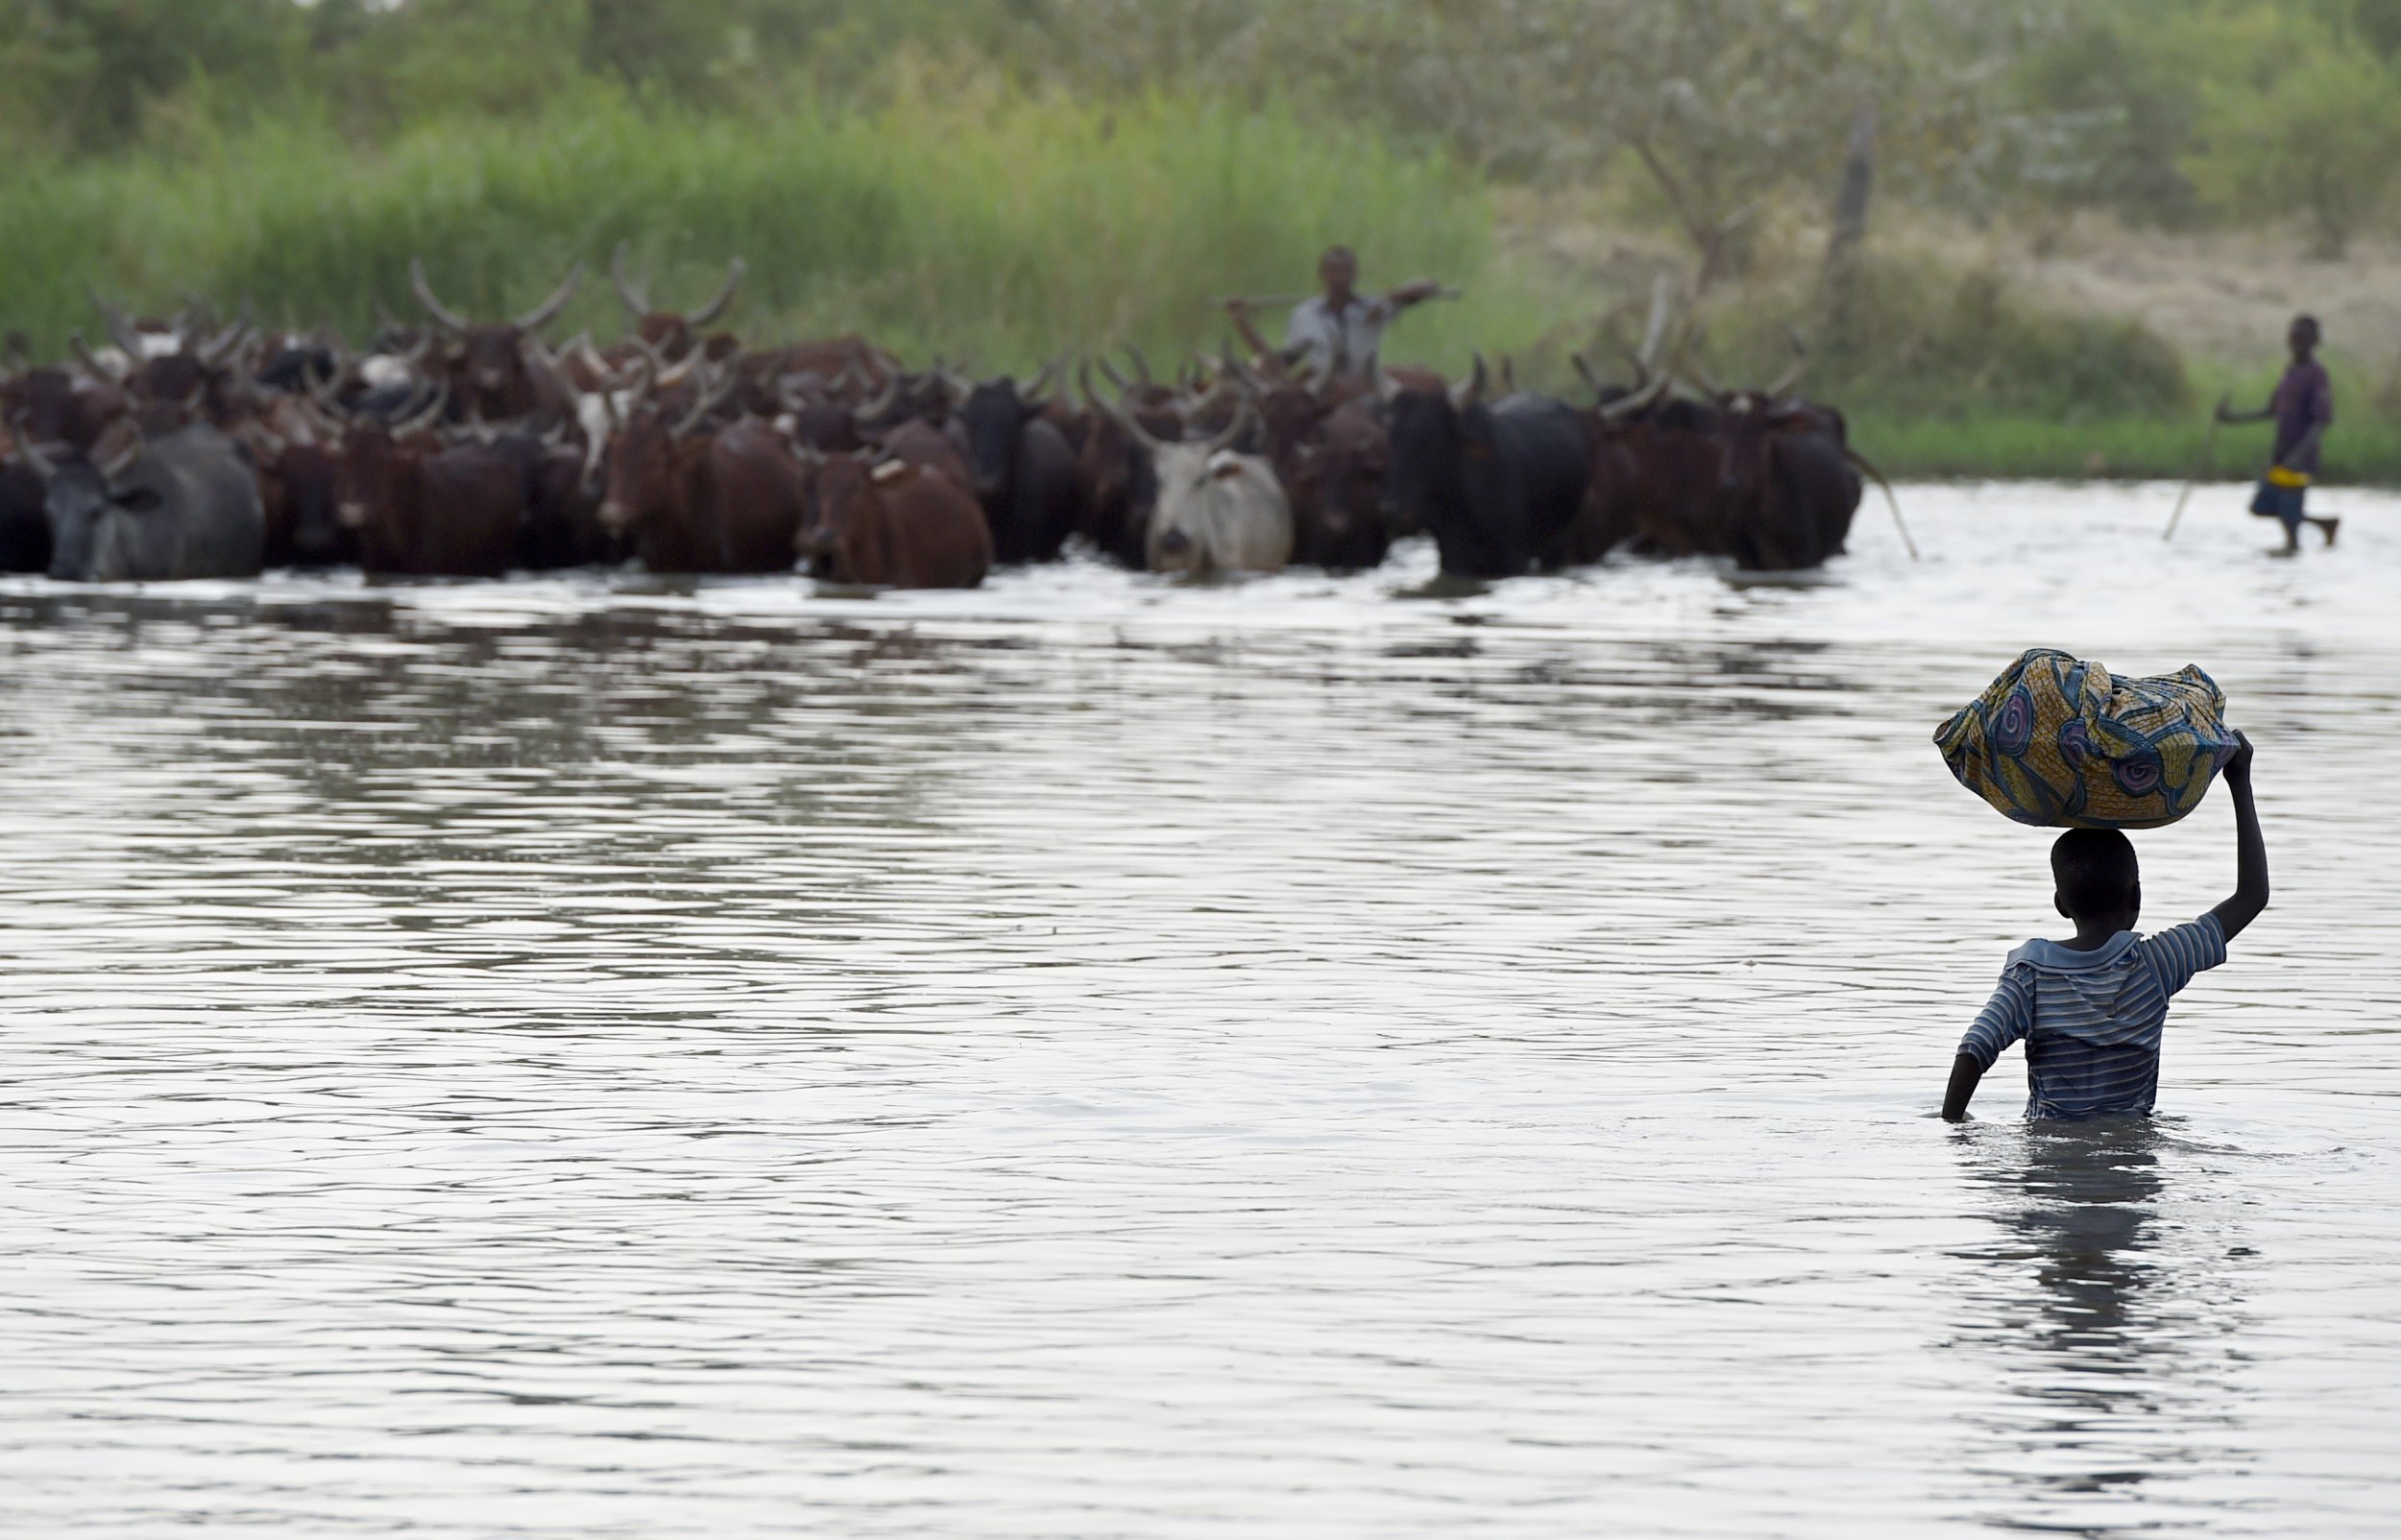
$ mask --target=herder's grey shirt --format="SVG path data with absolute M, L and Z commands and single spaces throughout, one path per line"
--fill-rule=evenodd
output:
M 1322 295 L 1302 302 L 1292 311 L 1287 327 L 1284 352 L 1291 364 L 1312 363 L 1322 378 L 1355 377 L 1373 373 L 1383 333 L 1395 312 L 1385 301 L 1355 297 L 1337 316 Z

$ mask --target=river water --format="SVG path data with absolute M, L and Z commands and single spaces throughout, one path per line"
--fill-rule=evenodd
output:
M 384 590 L 336 578 L 167 590 L 0 589 L 0 1529 L 12 1534 L 757 1536 L 2380 1534 L 2401 1522 L 2401 501 L 2353 493 L 2341 548 L 2277 563 L 2234 489 L 2205 491 L 2171 547 L 2158 540 L 2174 489 L 1904 489 L 1922 565 L 1875 506 L 1824 581 L 1739 586 L 1705 565 L 1630 566 L 1434 595 L 1424 548 L 1373 574 L 1186 588 L 1081 565 L 1006 575 L 979 594 L 858 597 L 768 581 L 676 590 L 624 577 Z M 1955 788 L 1928 740 L 1936 723 L 2028 644 L 2065 645 L 2132 673 L 2207 665 L 2255 739 L 2277 903 L 2173 1014 L 2159 1119 L 2145 1126 L 2029 1131 L 2013 1053 L 1958 1131 L 1931 1118 L 1956 1040 L 2014 942 L 2050 929 L 2045 844 Z M 2232 887 L 2231 816 L 2221 798 L 2142 842 L 2152 921 L 2188 919 Z

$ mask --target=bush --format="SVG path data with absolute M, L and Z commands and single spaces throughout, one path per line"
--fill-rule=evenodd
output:
M 1815 340 L 1807 384 L 1811 396 L 1848 405 L 1919 418 L 1977 414 L 2021 414 L 2059 421 L 2173 415 L 2190 411 L 2194 398 L 2183 359 L 2173 347 L 2137 321 L 2032 311 L 1992 270 L 1950 268 L 1930 260 L 1868 257 L 1859 266 L 1844 330 Z M 1783 324 L 1808 307 L 1790 294 L 1749 297 L 1710 329 L 1726 339 L 1726 366 L 1710 372 L 1767 380 L 1782 372 L 1789 355 Z

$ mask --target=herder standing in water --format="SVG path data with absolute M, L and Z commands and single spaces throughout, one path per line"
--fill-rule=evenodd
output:
M 1225 304 L 1245 343 L 1261 358 L 1278 358 L 1289 371 L 1308 366 L 1321 382 L 1373 378 L 1384 330 L 1398 314 L 1442 293 L 1442 285 L 1436 280 L 1416 280 L 1373 299 L 1357 294 L 1358 260 L 1347 246 L 1334 246 L 1322 256 L 1319 270 L 1323 292 L 1299 303 L 1292 310 L 1282 349 L 1271 348 L 1256 329 L 1249 313 L 1249 301 L 1237 298 Z
M 2236 413 L 2223 401 L 2218 409 L 2218 421 L 2227 423 L 2276 422 L 2276 433 L 2270 469 L 2260 482 L 2250 510 L 2254 515 L 2277 517 L 2285 526 L 2287 542 L 2282 555 L 2298 554 L 2300 528 L 2305 522 L 2317 528 L 2330 547 L 2335 541 L 2340 519 L 2309 517 L 2304 512 L 2305 495 L 2318 470 L 2322 439 L 2333 419 L 2333 397 L 2329 373 L 2314 355 L 2321 338 L 2317 320 L 2304 314 L 2292 322 L 2288 338 L 2292 359 L 2266 407 L 2255 413 Z

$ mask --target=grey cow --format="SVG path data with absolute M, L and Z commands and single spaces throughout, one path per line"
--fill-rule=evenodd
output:
M 45 508 L 54 540 L 50 577 L 71 581 L 140 581 L 255 576 L 263 566 L 264 522 L 255 471 L 231 440 L 209 425 L 196 424 L 147 442 L 138 437 L 97 461 L 82 454 L 28 456 L 46 483 Z

